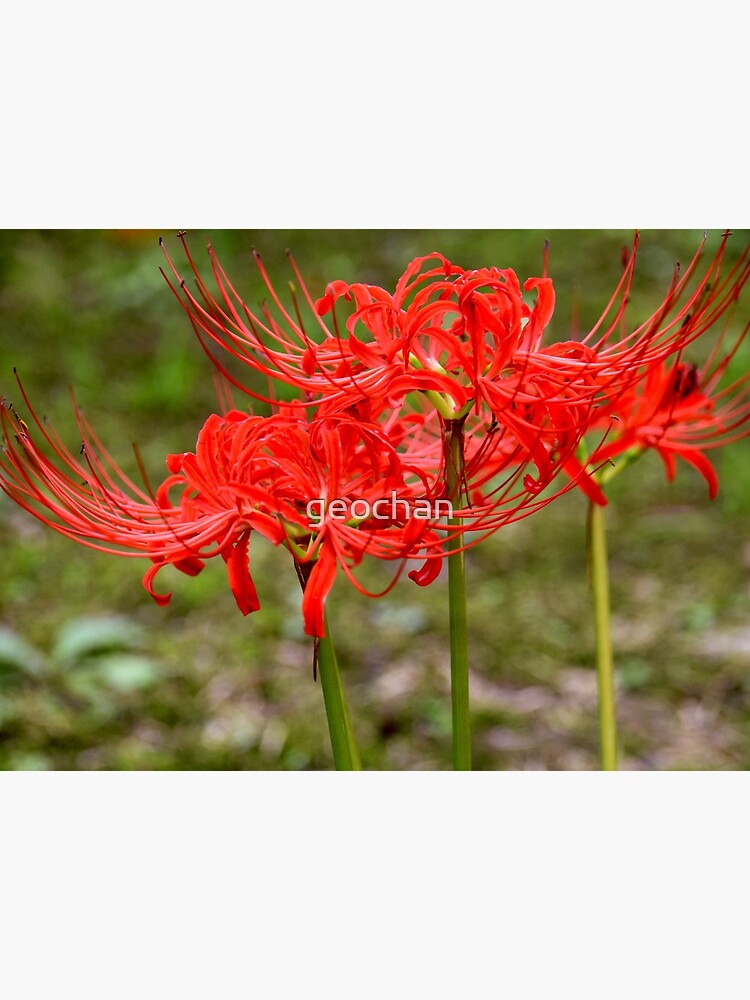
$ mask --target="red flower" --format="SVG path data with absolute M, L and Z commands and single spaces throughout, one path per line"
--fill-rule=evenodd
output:
M 301 291 L 312 312 L 314 337 L 306 331 L 299 312 L 294 319 L 277 296 L 258 254 L 254 258 L 282 322 L 273 317 L 270 307 L 264 308 L 262 317 L 250 310 L 234 290 L 210 246 L 208 250 L 220 300 L 213 297 L 198 272 L 182 238 L 197 284 L 197 297 L 190 292 L 167 254 L 167 260 L 180 286 L 170 285 L 188 314 L 205 349 L 223 372 L 227 369 L 213 352 L 212 343 L 220 346 L 262 374 L 345 407 L 360 399 L 397 400 L 412 390 L 427 393 L 444 416 L 453 417 L 474 402 L 479 375 L 491 378 L 509 364 L 516 349 L 537 343 L 552 312 L 554 296 L 550 279 L 530 279 L 524 287 L 538 290 L 538 304 L 532 309 L 524 302 L 520 285 L 513 271 L 494 268 L 466 272 L 436 253 L 412 261 L 391 295 L 377 286 L 331 282 L 323 298 L 314 304 L 296 268 Z M 342 335 L 334 313 L 332 328 L 322 320 L 342 297 L 355 302 L 355 311 L 346 324 L 348 336 Z M 232 380 L 235 385 L 259 399 L 260 394 Z
M 200 433 L 195 451 L 167 457 L 169 474 L 153 496 L 144 492 L 119 470 L 81 414 L 75 411 L 84 445 L 76 458 L 30 408 L 34 432 L 4 400 L 0 411 L 5 445 L 0 460 L 0 487 L 23 508 L 59 532 L 90 547 L 116 554 L 149 558 L 153 564 L 144 575 L 144 586 L 159 604 L 167 604 L 171 595 L 155 591 L 155 577 L 167 564 L 195 576 L 210 557 L 221 556 L 226 562 L 230 586 L 243 615 L 256 610 L 260 605 L 248 566 L 249 541 L 253 530 L 289 549 L 306 579 L 303 607 L 306 631 L 313 636 L 323 635 L 323 605 L 339 566 L 363 593 L 351 570 L 367 556 L 404 562 L 440 541 L 424 505 L 434 499 L 440 483 L 423 468 L 403 460 L 382 428 L 344 416 L 325 416 L 311 420 L 287 412 L 269 417 L 250 416 L 236 411 L 209 417 Z M 393 516 L 368 516 L 375 502 L 392 495 L 398 499 Z M 311 520 L 309 502 L 320 502 L 319 516 Z M 418 583 L 425 582 L 425 571 L 415 574 Z M 434 577 L 432 562 L 426 575 Z
M 167 255 L 168 263 L 178 283 L 169 281 L 211 359 L 240 389 L 260 399 L 261 391 L 239 384 L 214 351 L 217 345 L 262 375 L 298 388 L 309 402 L 324 398 L 344 408 L 359 400 L 386 400 L 394 406 L 408 393 L 423 392 L 446 419 L 454 419 L 484 403 L 498 421 L 517 426 L 516 408 L 527 408 L 519 426 L 545 431 L 566 421 L 582 425 L 576 406 L 614 398 L 630 381 L 637 367 L 650 367 L 683 348 L 715 323 L 737 297 L 750 272 L 750 249 L 746 249 L 727 276 L 721 272 L 728 232 L 701 279 L 694 284 L 703 243 L 684 272 L 678 268 L 664 300 L 651 317 L 632 331 L 624 331 L 625 313 L 635 270 L 638 236 L 625 265 L 623 276 L 601 318 L 585 338 L 544 346 L 543 338 L 554 309 L 553 281 L 545 276 L 528 278 L 522 288 L 514 270 L 494 267 L 465 271 L 436 252 L 411 261 L 392 294 L 379 286 L 333 281 L 315 303 L 292 261 L 302 294 L 312 314 L 309 331 L 294 300 L 294 317 L 280 300 L 257 253 L 254 257 L 276 312 L 267 304 L 260 315 L 242 302 L 209 245 L 209 255 L 219 298 L 210 293 L 179 234 L 196 280 L 197 294 L 192 294 Z M 342 330 L 334 308 L 344 299 L 354 306 Z M 533 307 L 524 300 L 524 292 L 537 295 Z
M 611 414 L 615 420 L 610 437 L 595 451 L 593 459 L 597 464 L 611 461 L 623 455 L 628 463 L 648 449 L 654 449 L 664 462 L 669 481 L 675 477 L 677 457 L 694 466 L 707 482 L 711 499 L 718 491 L 718 477 L 705 451 L 737 440 L 750 433 L 750 373 L 721 389 L 720 383 L 742 338 L 740 336 L 734 349 L 720 359 L 709 360 L 703 369 L 679 360 L 664 362 L 650 372 L 619 399 Z M 619 470 L 620 463 L 615 463 L 612 474 Z
M 235 292 L 210 247 L 209 253 L 220 299 L 209 293 L 185 247 L 198 284 L 196 296 L 182 282 L 170 284 L 190 317 L 201 344 L 222 373 L 237 387 L 257 398 L 267 398 L 258 389 L 244 386 L 229 371 L 215 350 L 217 344 L 257 372 L 300 389 L 307 407 L 324 405 L 327 412 L 365 410 L 370 414 L 401 408 L 406 397 L 427 399 L 446 422 L 488 412 L 487 422 L 501 425 L 511 448 L 519 450 L 536 465 L 536 489 L 544 488 L 573 455 L 591 418 L 590 373 L 582 403 L 576 381 L 581 382 L 580 364 L 555 349 L 548 354 L 540 344 L 554 307 L 553 283 L 546 277 L 529 279 L 522 288 L 513 270 L 493 268 L 465 271 L 435 253 L 411 262 L 392 294 L 376 286 L 332 282 L 321 300 L 314 304 L 295 268 L 302 292 L 313 313 L 315 337 L 308 333 L 299 314 L 293 319 L 274 291 L 258 254 L 255 258 L 281 322 L 265 307 L 262 317 L 252 312 Z M 337 301 L 349 298 L 355 307 L 342 333 L 334 313 Z M 530 307 L 524 299 L 523 291 L 536 293 L 536 304 Z M 333 318 L 330 328 L 323 319 L 329 312 Z M 588 488 L 601 499 L 594 483 Z
M 259 317 L 237 295 L 210 246 L 209 254 L 219 296 L 215 299 L 201 278 L 185 245 L 197 285 L 197 296 L 190 292 L 167 255 L 167 260 L 179 284 L 169 283 L 191 320 L 202 345 L 219 369 L 240 389 L 257 398 L 266 398 L 259 389 L 244 386 L 230 374 L 215 350 L 216 344 L 258 373 L 299 389 L 310 406 L 323 399 L 343 410 L 363 400 L 397 407 L 408 393 L 423 393 L 445 419 L 457 419 L 483 404 L 524 438 L 528 433 L 557 435 L 560 426 L 571 424 L 570 408 L 576 401 L 554 374 L 564 369 L 555 352 L 548 359 L 540 344 L 554 307 L 554 292 L 550 278 L 529 278 L 522 288 L 514 271 L 495 267 L 466 271 L 436 253 L 413 260 L 391 294 L 378 286 L 332 282 L 321 299 L 314 303 L 295 267 L 295 273 L 315 324 L 308 333 L 297 309 L 294 319 L 275 293 L 258 253 L 254 257 L 279 318 L 267 306 Z M 355 307 L 342 332 L 334 311 L 340 299 L 350 300 Z M 523 291 L 536 293 L 536 305 L 527 305 Z M 330 325 L 323 320 L 331 313 Z
M 701 247 L 683 274 L 678 270 L 663 302 L 647 322 L 627 332 L 625 314 L 634 274 L 638 237 L 625 264 L 623 276 L 604 314 L 585 338 L 544 346 L 543 338 L 554 308 L 554 289 L 547 275 L 520 283 L 514 271 L 495 267 L 465 271 L 437 253 L 418 258 L 408 266 L 392 294 L 377 286 L 334 281 L 314 304 L 295 266 L 295 274 L 313 319 L 306 329 L 295 300 L 294 317 L 279 299 L 257 253 L 255 259 L 272 301 L 258 316 L 238 296 L 210 247 L 209 254 L 219 297 L 212 296 L 184 246 L 198 286 L 195 296 L 182 281 L 170 284 L 190 318 L 203 347 L 222 373 L 246 393 L 264 399 L 260 390 L 242 385 L 228 370 L 216 350 L 217 345 L 269 379 L 295 386 L 303 395 L 303 404 L 382 420 L 389 411 L 419 407 L 415 399 L 427 400 L 445 422 L 464 419 L 472 411 L 478 426 L 502 430 L 503 449 L 513 454 L 519 467 L 531 461 L 537 469 L 528 485 L 540 492 L 562 470 L 575 477 L 592 500 L 606 502 L 597 484 L 576 456 L 586 431 L 598 421 L 598 407 L 610 408 L 650 370 L 683 349 L 716 322 L 735 301 L 750 272 L 750 250 L 746 250 L 727 275 L 721 274 L 727 233 L 718 251 L 696 283 Z M 335 309 L 345 300 L 353 307 L 342 328 Z M 523 292 L 536 294 L 534 305 L 526 303 Z M 168 256 L 174 276 L 180 276 Z

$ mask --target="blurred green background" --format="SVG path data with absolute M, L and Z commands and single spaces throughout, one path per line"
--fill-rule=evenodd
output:
M 219 559 L 194 580 L 165 569 L 160 582 L 174 592 L 171 605 L 160 610 L 140 587 L 145 562 L 93 553 L 54 533 L 0 496 L 0 768 L 17 769 L 324 769 L 332 766 L 320 687 L 311 677 L 311 643 L 301 632 L 299 587 L 287 554 L 254 537 L 250 558 L 263 609 L 245 620 L 237 610 Z M 675 485 L 666 484 L 658 457 L 648 456 L 612 485 L 609 518 L 622 766 L 633 769 L 743 769 L 750 766 L 750 445 L 744 440 L 713 454 L 722 481 L 718 499 L 710 504 L 703 480 L 682 464 Z M 12 373 L 15 364 L 31 399 L 75 452 L 79 438 L 70 409 L 68 385 L 119 464 L 135 473 L 131 442 L 138 441 L 152 481 L 163 477 L 165 454 L 193 449 L 197 431 L 216 405 L 212 370 L 160 272 L 159 231 L 5 231 L 0 234 L 0 392 L 24 412 Z M 503 530 L 468 554 L 475 763 L 482 769 L 591 769 L 598 765 L 592 628 L 585 567 L 583 496 L 571 493 L 533 517 Z M 634 237 L 626 231 L 307 231 L 190 231 L 188 243 L 204 276 L 210 275 L 205 247 L 209 237 L 237 289 L 253 307 L 264 294 L 249 251 L 256 245 L 282 297 L 292 276 L 284 250 L 290 247 L 314 297 L 334 278 L 373 282 L 391 288 L 413 256 L 438 250 L 463 267 L 513 266 L 520 278 L 540 274 L 544 238 L 551 240 L 550 272 L 558 294 L 551 338 L 567 338 L 575 312 L 584 330 L 596 321 L 621 275 L 621 251 Z M 365 767 L 376 769 L 446 769 L 451 760 L 446 581 L 442 578 L 425 590 L 404 579 L 387 599 L 370 600 L 339 579 L 328 604 Z M 676 258 L 687 263 L 702 237 L 699 231 L 643 231 L 629 316 L 631 325 L 646 318 L 664 296 Z M 750 234 L 736 231 L 726 258 L 736 260 Z M 183 269 L 182 251 L 173 232 L 163 232 L 170 253 Z M 731 320 L 736 331 L 747 321 L 749 292 Z M 386 578 L 383 566 L 365 566 L 364 578 L 374 585 Z M 743 345 L 735 369 L 750 368 L 750 350 Z M 709 233 L 706 262 L 721 234 Z

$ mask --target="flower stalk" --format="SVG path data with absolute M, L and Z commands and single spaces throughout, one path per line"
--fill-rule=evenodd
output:
M 604 507 L 590 501 L 587 522 L 587 537 L 594 608 L 595 638 L 599 716 L 601 769 L 607 771 L 617 770 L 617 727 L 615 697 L 613 652 L 611 633 L 610 592 Z
M 471 741 L 466 594 L 465 555 L 462 549 L 463 538 L 460 532 L 452 533 L 447 540 L 449 587 L 449 607 L 453 749 L 453 765 L 455 770 L 472 770 Z M 447 421 L 445 431 L 447 490 L 449 498 L 455 507 L 460 507 L 464 478 L 464 419 Z M 462 520 L 459 516 L 448 520 L 449 526 L 461 526 Z
M 335 649 L 331 636 L 329 623 L 326 618 L 326 636 L 317 641 L 317 662 L 321 683 L 335 766 L 336 770 L 361 770 L 361 763 L 358 749 L 355 740 L 344 692 Z

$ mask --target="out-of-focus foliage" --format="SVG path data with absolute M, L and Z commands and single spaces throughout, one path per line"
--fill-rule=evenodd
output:
M 175 591 L 170 607 L 158 609 L 139 586 L 144 564 L 88 551 L 48 530 L 0 496 L 0 766 L 6 768 L 327 768 L 331 762 L 321 693 L 311 676 L 311 645 L 301 632 L 299 588 L 287 556 L 255 538 L 252 560 L 263 608 L 245 620 L 235 608 L 221 565 L 211 565 L 195 580 L 165 570 L 163 581 Z M 635 768 L 742 768 L 750 766 L 750 446 L 744 440 L 714 455 L 721 477 L 720 497 L 710 505 L 702 479 L 684 466 L 670 487 L 656 458 L 648 456 L 612 484 L 609 518 L 621 731 L 627 766 Z M 153 481 L 164 475 L 164 455 L 193 448 L 197 431 L 216 403 L 211 367 L 159 272 L 158 232 L 5 232 L 0 235 L 0 392 L 22 409 L 12 371 L 16 365 L 32 400 L 74 449 L 77 435 L 69 404 L 69 386 L 118 462 L 137 476 L 130 442 L 137 441 Z M 534 517 L 501 532 L 468 555 L 476 765 L 485 768 L 596 768 L 597 733 L 592 633 L 583 546 L 585 502 L 571 493 Z M 237 289 L 254 305 L 265 294 L 249 252 L 256 245 L 281 294 L 292 275 L 283 250 L 290 246 L 314 296 L 334 277 L 392 285 L 412 257 L 436 249 L 463 266 L 511 265 L 522 278 L 540 273 L 544 239 L 551 241 L 550 271 L 558 296 L 552 335 L 567 338 L 575 317 L 583 330 L 595 322 L 619 279 L 621 249 L 633 240 L 627 232 L 370 231 L 191 232 L 190 247 L 205 274 L 210 273 L 204 247 L 209 235 Z M 450 764 L 446 583 L 441 579 L 424 591 L 404 578 L 388 598 L 370 601 L 339 580 L 329 606 L 365 766 L 373 768 L 449 768 Z M 690 259 L 701 232 L 643 232 L 629 319 L 644 319 L 663 297 L 676 259 Z M 730 259 L 747 243 L 748 233 L 737 232 L 730 243 Z M 748 370 L 750 349 L 741 350 L 734 367 Z M 747 300 L 731 321 L 737 329 L 748 316 Z M 382 567 L 365 567 L 370 582 L 382 581 Z M 180 258 L 178 240 L 164 232 L 171 253 Z M 709 234 L 709 255 L 721 234 Z

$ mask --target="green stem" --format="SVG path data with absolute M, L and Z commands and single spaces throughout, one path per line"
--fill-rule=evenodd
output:
M 604 508 L 592 501 L 589 506 L 587 527 L 591 577 L 594 601 L 595 635 L 599 710 L 601 770 L 617 770 L 617 737 L 613 654 L 611 634 L 610 593 Z
M 450 535 L 446 543 L 448 553 L 451 672 L 452 721 L 453 735 L 453 764 L 455 770 L 471 770 L 471 745 L 466 588 L 464 551 L 452 554 L 463 545 L 463 537 L 460 533 Z M 463 419 L 448 422 L 446 426 L 447 440 L 446 451 L 447 487 L 448 497 L 454 505 L 460 506 L 464 476 Z M 461 525 L 463 519 L 455 517 L 448 520 L 448 525 Z
M 319 641 L 317 660 L 336 770 L 361 770 L 361 763 L 353 732 L 342 684 L 339 668 L 328 621 L 326 616 L 325 626 L 326 636 Z

